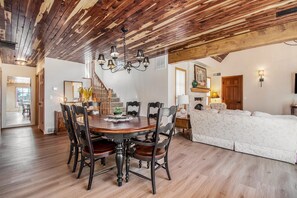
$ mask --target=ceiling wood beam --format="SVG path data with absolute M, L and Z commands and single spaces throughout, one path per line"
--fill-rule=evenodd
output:
M 186 49 L 176 49 L 173 51 L 169 51 L 168 60 L 170 64 L 182 61 L 193 60 L 210 56 L 232 52 L 266 45 L 278 43 L 291 40 L 297 40 L 297 22 L 291 22 L 289 23 L 270 27 L 260 30 L 238 35 L 224 39 L 215 41 L 190 48 Z

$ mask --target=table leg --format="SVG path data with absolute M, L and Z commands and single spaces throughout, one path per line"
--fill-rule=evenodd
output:
M 116 141 L 116 156 L 115 156 L 117 168 L 117 178 L 118 176 L 117 180 L 118 186 L 122 186 L 123 174 L 122 172 L 123 168 L 124 157 L 123 154 L 123 141 Z

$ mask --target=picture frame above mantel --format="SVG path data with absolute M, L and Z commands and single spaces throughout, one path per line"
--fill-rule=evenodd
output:
M 197 88 L 207 88 L 207 69 L 204 67 L 198 66 L 200 65 L 195 64 L 194 67 L 194 78 L 197 82 L 198 83 Z

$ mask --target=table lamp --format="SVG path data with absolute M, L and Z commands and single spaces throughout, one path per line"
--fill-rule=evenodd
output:
M 185 108 L 184 109 L 184 105 L 188 105 L 189 103 L 189 96 L 187 95 L 182 95 L 178 96 L 178 105 L 183 105 L 181 110 L 180 111 L 181 115 L 184 117 L 188 116 L 187 115 L 187 112 Z
M 211 95 L 211 99 L 215 99 L 216 100 L 216 99 L 220 98 L 217 92 L 212 92 Z M 216 101 L 215 101 L 215 102 L 216 102 Z

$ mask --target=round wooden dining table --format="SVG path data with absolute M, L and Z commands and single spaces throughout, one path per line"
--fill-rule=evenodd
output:
M 135 117 L 128 121 L 122 121 L 118 122 L 106 121 L 107 116 L 93 115 L 88 116 L 90 130 L 95 134 L 101 134 L 112 140 L 116 143 L 116 153 L 115 157 L 117 169 L 117 182 L 118 186 L 122 186 L 123 176 L 123 172 L 122 174 L 124 159 L 124 140 L 126 140 L 136 136 L 141 133 L 155 129 L 156 125 L 156 120 L 150 118 L 139 116 L 141 117 Z M 83 122 L 82 118 L 78 118 L 78 122 L 82 123 Z

